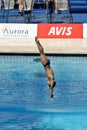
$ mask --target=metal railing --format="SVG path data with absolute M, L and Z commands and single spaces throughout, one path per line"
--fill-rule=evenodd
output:
M 59 13 L 55 14 L 55 7 L 53 7 L 54 11 L 48 11 L 48 13 L 46 13 L 46 0 L 34 0 L 36 1 L 32 0 L 24 0 L 25 2 L 23 10 L 23 15 L 22 15 L 25 23 L 27 18 L 29 23 L 30 21 L 30 23 L 35 20 L 38 19 L 42 21 L 43 21 L 43 20 L 48 22 L 46 23 L 50 23 L 55 22 L 56 19 L 56 22 L 59 18 L 60 13 L 61 11 L 61 16 L 62 16 L 62 12 L 65 11 L 69 12 L 65 15 L 68 15 L 68 19 L 71 23 L 71 18 L 72 20 L 69 10 L 69 1 L 67 0 L 58 0 L 58 3 L 55 4 L 58 4 L 58 12 Z M 3 11 L 4 10 L 8 11 L 7 12 L 6 19 L 6 23 L 8 23 L 9 22 L 10 14 L 11 11 L 15 12 L 18 11 L 16 12 L 20 11 L 18 10 L 19 9 L 15 10 L 14 5 L 15 4 L 14 0 L 5 0 L 4 5 Z M 51 5 L 49 8 L 49 10 L 52 10 L 51 6 L 52 7 Z M 43 11 L 43 17 L 42 14 L 40 16 L 40 12 L 41 14 Z M 14 18 L 16 15 L 16 13 L 14 13 Z M 20 17 L 21 15 L 18 16 L 20 20 Z M 66 18 L 64 17 L 62 17 L 62 19 Z M 19 4 L 18 1 L 17 4 Z M 55 6 L 54 4 L 53 6 Z M 46 20 L 44 20 L 45 18 Z M 4 13 L 3 14 L 4 16 Z

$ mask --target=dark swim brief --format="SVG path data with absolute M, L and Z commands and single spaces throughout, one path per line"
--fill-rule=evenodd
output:
M 45 67 L 49 65 L 50 65 L 50 61 L 48 60 L 46 64 L 44 64 L 44 68 Z

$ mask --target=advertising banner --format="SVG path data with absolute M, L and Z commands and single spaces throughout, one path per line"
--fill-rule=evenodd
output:
M 33 37 L 37 36 L 37 24 L 0 24 L 0 38 L 35 38 Z
M 82 38 L 83 34 L 83 25 L 81 24 L 38 24 L 38 37 L 41 38 Z
M 87 38 L 87 23 L 84 23 L 83 26 L 83 38 Z

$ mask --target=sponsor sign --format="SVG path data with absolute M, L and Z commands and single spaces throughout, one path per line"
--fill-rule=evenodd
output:
M 83 34 L 83 25 L 81 24 L 38 24 L 38 37 L 41 38 L 82 38 Z
M 37 36 L 37 24 L 0 24 L 0 38 L 35 38 L 33 37 Z
M 83 38 L 87 38 L 87 23 L 84 23 L 83 26 Z

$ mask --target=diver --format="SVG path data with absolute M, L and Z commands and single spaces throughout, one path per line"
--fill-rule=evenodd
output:
M 50 89 L 50 97 L 53 98 L 53 88 L 55 87 L 56 83 L 55 81 L 53 69 L 51 68 L 49 59 L 47 57 L 44 52 L 44 50 L 37 37 L 35 37 L 35 41 L 37 45 L 38 49 L 40 53 L 40 58 L 41 62 L 43 65 L 45 69 L 46 74 L 48 78 L 48 79 L 47 83 Z

